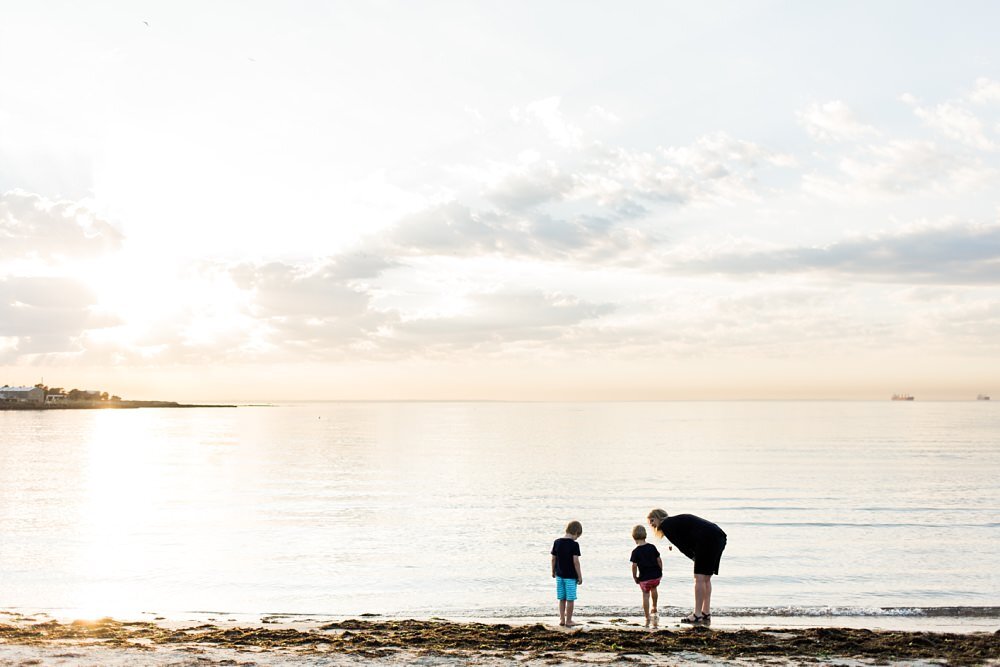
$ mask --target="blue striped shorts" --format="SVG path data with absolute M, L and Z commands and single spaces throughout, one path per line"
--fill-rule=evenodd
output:
M 565 578 L 556 576 L 557 600 L 575 601 L 577 598 L 577 580 L 574 578 Z

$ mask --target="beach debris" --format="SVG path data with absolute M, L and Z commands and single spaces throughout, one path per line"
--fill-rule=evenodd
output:
M 831 658 L 873 661 L 945 661 L 959 666 L 1000 662 L 1000 632 L 959 634 L 926 632 L 878 631 L 853 628 L 789 628 L 718 630 L 696 627 L 683 631 L 643 632 L 631 627 L 588 627 L 569 633 L 538 624 L 521 625 L 410 620 L 367 621 L 350 618 L 311 629 L 273 628 L 259 626 L 222 628 L 209 624 L 183 629 L 170 628 L 150 622 L 122 622 L 109 618 L 61 623 L 55 621 L 11 623 L 9 617 L 0 622 L 0 644 L 49 645 L 70 649 L 72 645 L 117 647 L 146 651 L 162 645 L 197 653 L 200 646 L 259 651 L 291 651 L 296 653 L 339 654 L 376 658 L 404 651 L 420 654 L 465 656 L 484 655 L 564 658 L 581 652 L 614 654 L 618 656 L 695 653 L 711 657 L 759 662 L 775 658 L 797 662 Z

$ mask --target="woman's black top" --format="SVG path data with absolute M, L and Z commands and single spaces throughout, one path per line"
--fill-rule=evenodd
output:
M 698 548 L 718 545 L 726 540 L 726 533 L 716 524 L 691 514 L 681 514 L 668 517 L 662 520 L 659 526 L 659 531 L 675 546 L 689 558 L 694 559 Z

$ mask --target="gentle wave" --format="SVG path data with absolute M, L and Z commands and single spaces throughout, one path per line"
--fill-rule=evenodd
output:
M 837 617 L 874 617 L 897 616 L 941 617 L 974 617 L 979 618 L 1000 617 L 1000 607 L 983 607 L 965 606 L 943 607 L 875 607 L 841 606 L 821 607 L 790 606 L 786 607 L 752 607 L 720 608 L 719 614 L 729 616 L 765 616 L 798 617 L 832 616 Z
M 763 527 L 818 527 L 822 528 L 831 527 L 886 528 L 994 528 L 1000 527 L 1000 523 L 993 522 L 981 523 L 930 523 L 908 522 L 886 522 L 882 523 L 864 522 L 773 522 L 761 521 L 747 522 L 731 521 L 726 524 L 732 526 Z
M 220 610 L 198 609 L 182 611 L 141 612 L 147 615 L 155 615 L 173 618 L 185 618 L 192 614 L 209 618 L 245 619 L 326 620 L 344 618 L 359 618 L 372 620 L 413 618 L 417 619 L 471 621 L 532 621 L 549 617 L 554 613 L 554 606 L 527 607 L 501 607 L 482 609 L 428 608 L 386 613 L 332 613 L 319 611 L 309 612 L 267 612 L 256 614 Z M 765 618 L 806 619 L 912 618 L 917 619 L 996 619 L 1000 622 L 1000 607 L 989 606 L 877 607 L 853 606 L 747 606 L 743 607 L 715 607 L 712 616 L 723 618 L 761 619 Z M 635 618 L 639 606 L 620 606 L 588 605 L 575 609 L 575 615 L 582 618 L 607 619 Z M 24 615 L 42 614 L 46 616 L 73 618 L 81 610 L 48 608 L 3 607 L 0 612 Z M 660 606 L 660 613 L 663 618 L 682 617 L 690 613 L 690 607 Z
M 860 506 L 851 508 L 853 512 L 888 512 L 911 513 L 936 512 L 958 513 L 991 512 L 1000 511 L 999 507 L 970 507 L 966 508 L 954 507 L 931 507 L 887 506 Z M 827 510 L 827 507 L 817 503 L 805 505 L 720 505 L 714 508 L 720 511 L 805 511 L 814 512 L 818 510 Z
M 1000 618 L 1000 607 L 991 606 L 881 607 L 846 606 L 755 606 L 751 607 L 718 607 L 713 609 L 713 616 L 747 618 L 756 617 L 807 618 L 832 617 L 840 618 L 875 617 L 969 618 Z M 552 614 L 552 608 L 519 607 L 475 610 L 439 610 L 429 614 L 449 617 L 504 618 L 512 619 L 540 617 Z M 635 616 L 636 606 L 579 606 L 574 614 L 585 617 L 606 617 Z M 660 607 L 662 616 L 682 616 L 690 613 L 690 608 L 672 607 Z

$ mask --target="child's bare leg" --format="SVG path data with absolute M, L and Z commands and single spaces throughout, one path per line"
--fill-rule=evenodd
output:
M 566 615 L 565 626 L 569 627 L 575 625 L 572 621 L 572 617 L 574 606 L 575 605 L 574 601 L 565 601 Z
M 656 614 L 658 607 L 658 589 L 659 588 L 655 587 L 650 590 L 652 604 L 651 613 Z
M 566 608 L 567 600 L 559 600 L 559 615 L 560 619 L 559 621 L 559 625 L 562 626 L 566 624 Z

